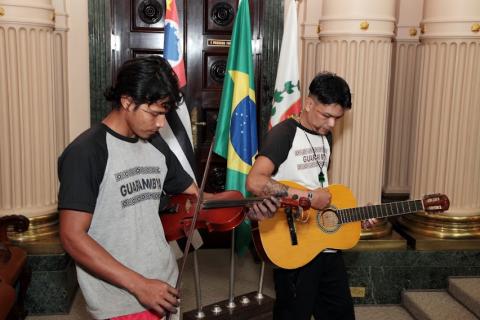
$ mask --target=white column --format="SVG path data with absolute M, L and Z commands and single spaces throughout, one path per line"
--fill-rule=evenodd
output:
M 68 141 L 74 140 L 77 136 L 90 127 L 90 90 L 89 67 L 89 48 L 88 13 L 88 0 L 64 0 L 65 5 L 65 9 L 68 15 L 68 38 L 67 45 L 68 63 L 67 67 L 68 71 L 67 75 L 68 85 L 68 130 L 69 134 Z
M 323 0 L 300 0 L 298 8 L 298 24 L 299 36 L 301 40 L 301 44 L 299 46 L 299 51 L 301 71 L 300 79 L 301 91 L 302 95 L 308 92 L 308 83 L 312 80 L 311 73 L 311 66 L 305 64 L 314 61 L 314 53 L 316 45 L 319 41 L 318 35 L 319 21 L 322 12 Z
M 57 147 L 57 156 L 61 153 L 69 141 L 69 115 L 68 82 L 68 66 L 67 51 L 68 17 L 65 6 L 65 0 L 52 0 L 52 3 L 55 9 L 55 28 L 53 34 L 53 60 L 54 90 L 55 122 L 57 139 L 56 143 Z
M 477 127 L 480 120 L 480 110 L 478 106 L 480 99 L 480 64 L 478 63 L 480 55 L 480 34 L 475 27 L 480 21 L 480 2 L 475 0 L 464 0 L 454 3 L 447 0 L 425 0 L 422 41 L 421 70 L 419 82 L 420 94 L 416 107 L 418 111 L 416 131 L 416 140 L 414 157 L 412 194 L 417 197 L 429 192 L 444 192 L 449 196 L 452 204 L 450 213 L 473 214 L 480 214 L 480 132 Z
M 427 193 L 440 192 L 447 194 L 451 201 L 451 208 L 446 215 L 453 216 L 476 216 L 480 214 L 480 132 L 479 127 L 480 115 L 480 1 L 476 0 L 425 0 L 421 39 L 423 48 L 420 60 L 419 98 L 416 104 L 417 114 L 415 133 L 416 139 L 414 147 L 412 185 L 412 196 L 418 198 Z
M 432 238 L 467 239 L 480 236 L 480 200 L 478 196 L 480 188 L 480 133 L 477 128 L 480 117 L 479 103 L 480 99 L 480 63 L 480 2 L 476 0 L 464 0 L 453 2 L 446 0 L 425 0 L 421 39 L 422 43 L 419 68 L 418 95 L 415 105 L 417 112 L 415 122 L 415 140 L 412 167 L 412 197 L 417 199 L 428 193 L 445 193 L 451 200 L 450 210 L 442 214 L 428 215 L 424 213 L 402 216 L 399 221 L 420 247 L 437 247 L 441 242 L 427 242 Z M 469 240 L 457 242 L 449 242 L 464 248 L 470 245 Z
M 316 73 L 323 70 L 332 71 L 345 78 L 349 84 L 352 92 L 352 108 L 338 124 L 334 131 L 333 161 L 330 172 L 330 182 L 348 184 L 355 194 L 359 205 L 364 205 L 369 202 L 380 203 L 382 186 L 389 85 L 393 34 L 395 19 L 395 0 L 324 0 L 319 34 L 320 42 L 311 45 L 307 50 L 307 58 L 311 56 L 315 60 L 304 62 L 311 67 L 307 72 L 310 79 Z
M 415 139 L 413 122 L 415 118 L 415 97 L 418 93 L 417 87 L 418 73 L 417 63 L 419 52 L 419 38 L 420 32 L 419 25 L 422 17 L 423 1 L 413 0 L 399 0 L 397 12 L 397 24 L 395 41 L 393 45 L 392 77 L 390 95 L 390 105 L 387 129 L 387 146 L 385 162 L 385 170 L 383 192 L 387 194 L 410 194 L 411 172 L 413 147 Z
M 51 0 L 38 0 L 34 2 L 23 0 L 10 1 L 0 0 L 1 15 L 0 20 L 0 147 L 0 184 L 2 188 L 0 194 L 0 215 L 21 214 L 31 217 L 55 212 L 57 207 L 57 189 L 56 162 L 58 151 L 56 116 L 54 88 L 53 35 L 55 15 Z

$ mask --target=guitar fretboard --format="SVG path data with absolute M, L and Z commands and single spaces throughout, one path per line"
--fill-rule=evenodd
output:
M 366 220 L 372 218 L 383 218 L 387 217 L 400 215 L 422 211 L 424 209 L 422 200 L 411 200 L 407 201 L 395 202 L 384 204 L 361 207 L 337 210 L 337 214 L 339 219 L 340 224 L 348 223 L 358 221 Z

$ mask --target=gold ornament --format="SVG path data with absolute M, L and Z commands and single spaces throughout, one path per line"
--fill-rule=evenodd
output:
M 480 23 L 474 23 L 473 25 L 472 23 L 471 30 L 473 32 L 479 32 L 480 30 Z
M 360 29 L 363 30 L 367 30 L 369 27 L 369 23 L 366 21 L 362 21 L 360 24 Z

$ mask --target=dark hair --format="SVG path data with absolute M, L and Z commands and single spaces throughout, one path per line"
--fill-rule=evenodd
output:
M 351 109 L 351 95 L 349 87 L 346 81 L 342 78 L 332 73 L 328 72 L 322 72 L 317 74 L 310 84 L 309 89 L 309 95 L 315 97 L 320 103 L 325 104 L 339 104 L 342 108 L 347 109 Z
M 170 108 L 176 108 L 183 101 L 183 96 L 178 87 L 178 79 L 170 65 L 166 60 L 159 56 L 150 56 L 146 57 L 135 58 L 127 61 L 120 67 L 114 85 L 105 90 L 104 95 L 107 100 L 112 102 L 112 108 L 119 108 L 122 95 L 126 95 L 131 97 L 137 106 L 146 103 L 151 104 L 156 102 L 160 99 L 169 98 L 167 105 Z

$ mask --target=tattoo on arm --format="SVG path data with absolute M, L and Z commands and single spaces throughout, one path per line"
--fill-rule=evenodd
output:
M 279 183 L 272 179 L 270 179 L 265 185 L 262 190 L 262 196 L 273 196 L 280 197 L 288 195 L 288 186 Z

